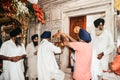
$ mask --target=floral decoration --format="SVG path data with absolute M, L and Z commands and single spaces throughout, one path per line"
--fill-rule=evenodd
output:
M 40 22 L 45 23 L 44 16 L 42 9 L 40 8 L 35 4 L 33 4 L 33 7 L 36 13 L 37 18 Z
M 39 8 L 37 4 L 33 4 L 29 2 L 25 2 L 27 3 L 15 0 L 1 0 L 0 3 L 1 4 L 2 4 L 0 7 L 0 15 L 12 17 L 19 18 L 20 19 L 21 18 L 23 20 L 27 18 L 31 19 L 30 20 L 34 18 L 36 20 L 42 23 L 43 25 L 45 22 L 45 18 L 42 8 Z

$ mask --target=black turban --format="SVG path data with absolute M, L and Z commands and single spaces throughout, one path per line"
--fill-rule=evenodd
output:
M 101 22 L 103 26 L 105 22 L 104 19 L 98 18 L 100 19 L 96 19 L 94 22 L 94 26 L 97 28 L 98 28 L 98 24 L 99 26 Z
M 10 33 L 10 37 L 15 37 L 21 33 L 22 33 L 22 32 L 21 28 L 17 28 L 13 29 Z
M 79 32 L 79 37 L 82 41 L 83 40 L 88 43 L 91 41 L 91 37 L 89 33 L 85 30 L 84 29 L 80 29 Z
M 46 31 L 41 34 L 41 38 L 51 38 L 51 32 L 50 31 Z
M 32 35 L 31 39 L 34 40 L 36 38 L 38 38 L 38 34 L 33 34 L 35 35 Z

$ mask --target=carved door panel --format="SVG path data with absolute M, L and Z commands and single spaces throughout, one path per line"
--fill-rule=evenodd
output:
M 74 32 L 74 28 L 77 27 L 83 27 L 81 28 L 86 29 L 86 16 L 82 16 L 78 17 L 74 17 L 70 18 L 70 28 L 69 32 L 70 36 L 74 37 L 73 38 L 77 40 L 78 36 L 77 33 Z

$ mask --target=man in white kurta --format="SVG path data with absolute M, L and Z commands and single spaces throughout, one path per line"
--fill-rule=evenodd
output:
M 43 32 L 42 36 L 41 34 L 42 41 L 41 41 L 39 46 L 37 56 L 38 54 L 38 80 L 64 80 L 64 73 L 60 70 L 56 61 L 54 53 L 59 53 L 57 54 L 61 53 L 61 49 L 53 44 L 54 43 L 49 42 L 49 40 L 51 36 L 51 32 L 50 31 L 47 31 Z
M 34 34 L 32 37 L 31 36 L 32 42 L 28 44 L 26 48 L 27 58 L 28 66 L 27 64 L 28 70 L 28 72 L 27 70 L 28 74 L 29 80 L 36 80 L 37 76 L 37 57 L 38 43 L 38 34 Z
M 19 38 L 15 36 L 18 36 L 21 32 L 21 30 L 17 29 L 16 29 L 12 31 L 11 30 L 10 37 L 11 35 L 11 39 L 7 41 L 2 44 L 0 54 L 0 58 L 3 59 L 3 73 L 4 79 L 2 80 L 25 80 L 24 77 L 24 69 L 23 62 L 23 58 L 25 58 L 25 48 L 23 44 L 21 42 L 20 44 L 16 41 L 20 41 L 18 40 Z
M 93 50 L 94 48 L 93 55 L 92 69 L 92 73 L 93 77 L 92 80 L 98 80 L 98 76 L 104 79 L 106 79 L 106 75 L 105 77 L 104 72 L 105 71 L 109 69 L 108 66 L 109 59 L 110 55 L 113 51 L 115 47 L 114 44 L 113 38 L 111 34 L 108 30 L 103 29 L 104 27 L 103 28 L 104 24 L 104 19 L 98 19 L 94 21 L 94 24 L 96 28 L 96 37 L 94 41 L 93 42 Z

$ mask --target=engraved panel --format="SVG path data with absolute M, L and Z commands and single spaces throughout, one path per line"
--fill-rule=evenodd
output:
M 52 19 L 52 20 L 56 20 L 61 19 L 61 10 L 60 6 L 56 6 L 52 7 L 51 13 Z

